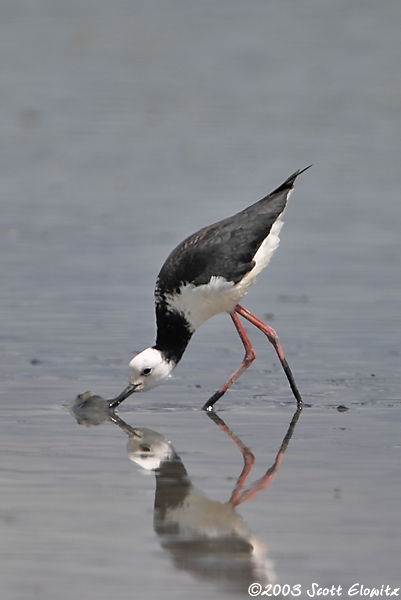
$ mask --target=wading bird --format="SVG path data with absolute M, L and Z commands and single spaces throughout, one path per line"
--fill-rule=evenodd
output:
M 203 410 L 211 410 L 215 403 L 250 364 L 255 359 L 255 352 L 240 321 L 240 315 L 262 331 L 275 348 L 298 405 L 303 403 L 291 371 L 282 351 L 276 332 L 243 307 L 239 303 L 263 268 L 267 266 L 279 243 L 279 235 L 282 225 L 281 218 L 296 178 L 308 168 L 296 172 L 270 194 L 237 214 L 201 229 L 187 238 L 175 248 L 167 258 L 158 275 L 155 290 L 157 333 L 155 345 L 144 350 L 132 359 L 128 366 L 129 384 L 120 395 L 110 401 L 110 407 L 114 408 L 134 392 L 148 391 L 164 382 L 178 364 L 194 332 L 208 319 L 221 312 L 228 312 L 245 348 L 245 358 L 227 381 L 203 406 Z

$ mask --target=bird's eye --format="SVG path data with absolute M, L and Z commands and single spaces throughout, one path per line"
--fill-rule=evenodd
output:
M 143 369 L 142 374 L 142 375 L 146 375 L 145 376 L 150 374 L 152 370 L 149 366 L 148 368 Z
M 141 451 L 144 452 L 151 452 L 151 447 L 149 445 L 145 444 L 141 445 Z

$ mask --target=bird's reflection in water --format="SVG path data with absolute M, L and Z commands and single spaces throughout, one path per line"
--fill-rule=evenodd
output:
M 251 583 L 258 582 L 263 586 L 276 581 L 275 573 L 264 544 L 253 536 L 236 510 L 239 505 L 250 499 L 258 492 L 268 487 L 276 473 L 302 410 L 296 410 L 273 464 L 263 476 L 245 490 L 245 483 L 255 461 L 253 454 L 227 426 L 216 413 L 206 413 L 233 442 L 243 455 L 244 465 L 228 502 L 223 503 L 209 499 L 192 485 L 187 470 L 170 441 L 158 432 L 147 428 L 130 426 L 105 405 L 104 419 L 116 423 L 129 437 L 127 447 L 129 458 L 145 470 L 154 472 L 156 480 L 154 511 L 154 528 L 164 549 L 169 552 L 176 567 L 186 571 L 199 580 L 214 581 L 230 592 L 245 592 Z M 94 395 L 81 395 L 81 411 L 78 401 L 72 411 L 80 424 L 95 425 L 101 423 L 102 399 Z M 92 414 L 98 398 L 100 404 L 92 420 Z

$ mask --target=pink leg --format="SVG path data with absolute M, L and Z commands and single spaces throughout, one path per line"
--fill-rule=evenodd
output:
M 267 337 L 274 347 L 281 363 L 290 385 L 292 391 L 297 401 L 298 406 L 302 406 L 302 399 L 289 366 L 286 360 L 278 339 L 276 332 L 270 327 L 264 323 L 243 307 L 237 304 L 232 314 L 230 315 L 243 343 L 245 350 L 245 356 L 243 361 L 227 382 L 204 404 L 203 410 L 211 410 L 213 406 L 232 384 L 253 361 L 256 354 L 238 318 L 236 313 L 242 316 L 262 331 Z
M 236 379 L 242 374 L 244 370 L 248 368 L 255 358 L 256 354 L 250 342 L 238 317 L 234 311 L 230 315 L 242 341 L 245 349 L 245 357 L 240 365 L 225 384 L 207 401 L 203 407 L 203 410 L 210 410 L 217 401 L 227 390 Z M 236 306 L 235 310 L 237 310 Z
M 264 323 L 247 310 L 240 305 L 236 305 L 235 311 L 257 327 L 265 334 L 274 347 L 281 363 L 290 385 L 292 391 L 297 401 L 298 405 L 302 405 L 302 399 L 295 383 L 295 381 L 289 366 L 285 358 L 276 333 L 273 329 Z

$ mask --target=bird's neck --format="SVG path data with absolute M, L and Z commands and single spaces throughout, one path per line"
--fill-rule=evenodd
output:
M 154 347 L 162 353 L 168 361 L 173 361 L 176 365 L 180 360 L 194 332 L 185 318 L 179 313 L 175 311 L 156 310 L 157 324 L 157 333 L 156 342 Z

